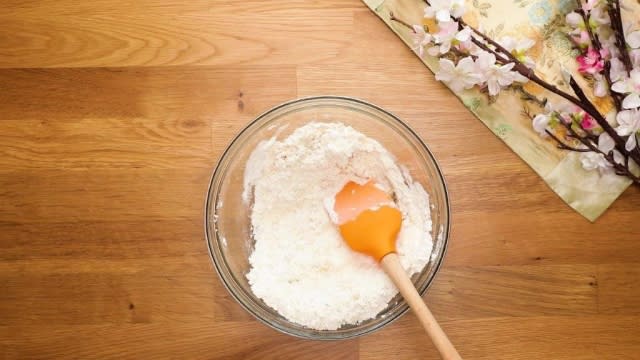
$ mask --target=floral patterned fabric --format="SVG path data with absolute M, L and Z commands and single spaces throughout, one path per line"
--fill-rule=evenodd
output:
M 531 126 L 531 118 L 526 115 L 528 109 L 533 108 L 530 103 L 522 100 L 522 94 L 515 91 L 503 91 L 494 103 L 490 103 L 486 95 L 472 89 L 454 92 L 468 109 L 538 173 L 552 189 L 570 206 L 592 222 L 599 217 L 631 183 L 629 179 L 611 174 L 601 174 L 596 171 L 587 171 L 582 168 L 578 154 L 558 149 L 556 143 L 540 137 Z M 534 39 L 536 43 L 530 52 L 536 63 L 536 71 L 547 81 L 570 93 L 571 91 L 561 76 L 561 67 L 575 72 L 577 68 L 574 50 L 564 31 L 565 15 L 575 8 L 575 0 L 494 0 L 468 0 L 466 4 L 467 12 L 464 16 L 465 21 L 494 38 L 505 36 Z M 424 0 L 363 0 L 367 6 L 389 26 L 408 46 L 412 48 L 412 30 L 391 20 L 391 14 L 411 24 L 433 25 L 424 23 Z M 523 86 L 527 93 L 554 101 L 557 97 L 531 82 Z M 438 67 L 438 59 L 425 54 L 420 58 L 432 72 Z M 609 102 L 595 103 L 600 108 L 606 110 Z M 630 6 L 638 7 L 636 13 L 640 13 L 640 4 L 634 3 Z

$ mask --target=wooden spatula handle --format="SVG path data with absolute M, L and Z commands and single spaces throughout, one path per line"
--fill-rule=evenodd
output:
M 418 293 L 409 277 L 400 263 L 397 253 L 390 253 L 382 258 L 381 265 L 385 271 L 395 284 L 406 301 L 419 319 L 443 359 L 448 360 L 453 360 L 462 359 L 455 348 L 446 335 Z

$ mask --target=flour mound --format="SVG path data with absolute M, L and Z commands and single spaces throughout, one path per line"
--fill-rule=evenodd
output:
M 326 210 L 327 202 L 349 181 L 363 182 L 370 178 L 395 195 L 396 203 L 403 215 L 402 227 L 397 240 L 397 249 L 402 264 L 409 274 L 418 273 L 427 264 L 432 250 L 431 225 L 428 195 L 420 184 L 412 180 L 409 174 L 396 164 L 394 158 L 380 143 L 341 123 L 320 123 L 312 122 L 297 129 L 288 137 L 279 141 L 273 139 L 260 143 L 252 153 L 245 168 L 243 200 L 248 204 L 252 204 L 251 221 L 255 246 L 249 258 L 251 267 L 247 277 L 253 293 L 290 321 L 318 330 L 333 330 L 347 324 L 355 324 L 374 317 L 388 306 L 389 301 L 399 292 L 372 258 L 354 252 L 345 244 Z

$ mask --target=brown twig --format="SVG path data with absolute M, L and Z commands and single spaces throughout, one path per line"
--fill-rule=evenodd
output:
M 579 8 L 575 11 L 580 14 L 583 19 L 585 26 L 593 47 L 598 53 L 600 55 L 603 47 L 599 39 L 598 35 L 594 33 L 589 24 L 590 20 L 590 16 L 586 12 L 581 9 L 582 4 L 582 0 L 576 0 L 578 6 Z M 611 65 L 610 60 L 604 58 L 604 67 L 603 74 L 607 83 L 609 90 L 609 94 L 613 100 L 615 106 L 618 111 L 622 110 L 621 103 L 621 99 L 620 94 L 615 93 L 611 89 L 613 82 L 610 75 Z
M 393 12 L 390 12 L 389 17 L 390 15 L 390 20 L 393 21 L 397 22 L 402 25 L 412 30 L 413 32 L 413 26 L 405 21 L 394 16 Z
M 582 109 L 586 112 L 591 115 L 591 112 L 597 113 L 599 117 L 592 116 L 603 129 L 606 132 L 612 137 L 618 149 L 621 153 L 631 157 L 638 164 L 640 164 L 640 157 L 637 151 L 628 152 L 625 147 L 626 142 L 597 110 L 595 107 L 586 96 L 572 76 L 570 79 L 570 85 L 573 90 L 580 99 L 583 104 Z
M 496 57 L 496 61 L 498 61 L 502 64 L 506 64 L 512 62 L 507 59 L 505 59 L 498 53 L 494 50 L 490 49 L 488 46 L 472 36 L 471 40 L 475 45 L 479 47 L 483 50 L 487 52 L 491 53 Z
M 622 108 L 622 100 L 621 95 L 611 90 L 613 83 L 610 73 L 611 68 L 611 64 L 610 60 L 606 59 L 604 61 L 604 76 L 606 81 L 609 88 L 609 94 L 613 100 L 615 106 L 618 113 Z
M 608 154 L 599 149 L 593 142 L 579 135 L 573 128 L 571 122 L 561 121 L 560 122 L 564 125 L 567 130 L 572 136 L 578 140 L 593 152 L 598 153 L 603 155 L 605 159 L 610 163 L 615 170 L 617 175 L 621 175 L 626 176 L 632 180 L 635 184 L 640 184 L 640 178 L 631 172 L 628 165 L 628 157 L 626 157 L 625 164 L 620 164 L 616 162 L 613 155 L 613 151 L 610 151 Z M 586 130 L 581 127 L 582 130 L 586 132 Z
M 526 101 L 530 101 L 536 104 L 541 107 L 545 107 L 548 101 L 546 98 L 540 99 L 534 95 L 525 90 L 523 86 L 514 83 L 511 87 L 515 91 L 520 93 L 521 95 L 521 99 L 525 100 Z
M 606 153 L 599 149 L 594 141 L 577 133 L 573 127 L 573 123 L 561 117 L 560 121 L 565 128 L 567 129 L 568 135 L 582 143 L 587 149 L 581 149 L 569 146 L 548 130 L 544 130 L 548 134 L 558 143 L 559 148 L 572 151 L 585 152 L 593 152 L 601 154 L 611 165 L 614 169 L 617 175 L 627 176 L 629 178 L 636 184 L 640 184 L 640 177 L 639 177 L 632 173 L 629 167 L 629 157 L 625 157 L 625 164 L 617 163 L 614 158 L 613 151 Z M 578 124 L 581 130 L 587 134 L 590 133 Z
M 630 73 L 633 68 L 631 60 L 628 51 L 627 53 L 626 43 L 622 21 L 621 15 L 620 4 L 619 0 L 607 1 L 608 5 L 607 8 L 611 23 L 611 26 L 615 35 L 616 41 L 616 45 L 618 48 L 621 56 L 621 60 L 625 67 L 627 73 Z
M 578 7 L 579 8 L 575 11 L 581 15 L 585 24 L 585 27 L 594 46 L 600 49 L 601 45 L 598 38 L 597 38 L 593 32 L 589 23 L 590 18 L 588 14 L 582 9 L 582 0 L 576 0 L 576 2 Z
M 518 62 L 517 58 L 509 51 L 500 44 L 489 37 L 475 28 L 469 25 L 461 18 L 458 20 L 460 28 L 468 27 L 476 34 L 479 36 L 490 45 L 496 48 L 496 53 L 501 55 L 512 62 Z
M 587 148 L 581 148 L 583 149 L 573 147 L 569 145 L 568 145 L 561 140 L 552 132 L 546 129 L 545 128 L 545 132 L 552 138 L 557 142 L 557 147 L 561 149 L 566 150 L 577 152 L 588 152 L 593 151 Z
M 470 56 L 474 61 L 477 60 L 478 57 L 475 55 L 469 54 L 462 51 L 452 46 L 451 51 L 454 52 L 456 56 L 463 57 Z

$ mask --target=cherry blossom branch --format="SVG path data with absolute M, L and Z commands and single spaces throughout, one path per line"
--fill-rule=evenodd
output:
M 588 131 L 581 127 L 581 130 L 587 134 L 586 136 L 582 136 L 575 131 L 572 127 L 572 123 L 566 119 L 561 117 L 561 122 L 571 137 L 577 140 L 585 146 L 585 148 L 578 148 L 567 144 L 555 135 L 554 133 L 547 129 L 545 129 L 546 134 L 550 136 L 557 144 L 558 148 L 565 150 L 584 153 L 589 152 L 594 152 L 602 155 L 607 162 L 613 167 L 617 175 L 628 176 L 635 184 L 640 184 L 640 177 L 639 177 L 632 173 L 629 167 L 629 157 L 625 157 L 625 163 L 621 164 L 615 161 L 613 151 L 606 153 L 599 149 L 591 137 Z
M 472 31 L 480 36 L 485 40 L 495 47 L 495 50 L 491 49 L 485 44 L 472 37 L 473 42 L 482 49 L 495 55 L 508 58 L 508 60 L 504 63 L 514 63 L 514 70 L 551 92 L 562 97 L 578 106 L 582 106 L 579 99 L 567 93 L 548 83 L 537 76 L 532 69 L 529 68 L 521 62 L 509 51 L 501 45 L 488 37 L 488 36 L 466 23 L 462 18 L 458 19 L 451 17 L 452 21 L 458 20 L 459 28 L 461 30 L 465 27 L 469 27 Z M 589 114 L 594 118 L 601 115 L 597 111 L 593 114 Z M 424 2 L 428 4 L 430 3 L 426 0 Z
M 389 16 L 391 21 L 394 21 L 412 30 L 413 32 L 413 26 L 405 21 L 394 16 L 393 12 L 390 12 Z
M 593 118 L 613 139 L 619 151 L 627 156 L 631 156 L 636 163 L 640 166 L 640 151 L 634 151 L 630 152 L 625 149 L 625 141 L 611 126 L 606 119 L 597 109 L 584 94 L 584 93 L 573 79 L 575 86 L 571 86 L 577 97 L 571 95 L 561 90 L 540 78 L 534 71 L 521 62 L 509 51 L 498 43 L 483 33 L 468 24 L 461 18 L 457 19 L 450 15 L 451 21 L 458 21 L 458 26 L 459 30 L 469 27 L 475 33 L 495 47 L 495 50 L 491 49 L 485 44 L 472 36 L 472 41 L 483 50 L 487 51 L 493 54 L 497 57 L 502 54 L 509 59 L 504 63 L 514 63 L 513 69 L 530 80 L 547 90 L 567 100 L 583 110 Z M 427 5 L 431 5 L 428 0 L 424 0 Z M 587 22 L 586 26 L 589 26 Z
M 583 53 L 578 57 L 581 73 L 593 74 L 596 82 L 596 96 L 605 96 L 602 87 L 605 80 L 611 97 L 616 109 L 623 117 L 618 119 L 617 129 L 613 127 L 571 75 L 568 80 L 572 93 L 561 89 L 540 77 L 533 69 L 532 60 L 523 53 L 530 47 L 527 42 L 511 45 L 514 40 L 505 38 L 505 42 L 498 42 L 469 24 L 462 18 L 464 11 L 461 4 L 441 2 L 431 8 L 431 1 L 426 0 L 425 17 L 437 19 L 439 27 L 438 34 L 429 34 L 428 29 L 408 23 L 390 14 L 391 19 L 412 31 L 421 57 L 427 44 L 433 43 L 440 48 L 429 47 L 429 54 L 433 50 L 440 51 L 440 69 L 436 74 L 436 78 L 447 83 L 455 91 L 467 89 L 476 85 L 483 91 L 488 91 L 490 101 L 503 89 L 508 88 L 521 93 L 523 100 L 532 102 L 548 111 L 546 98 L 542 100 L 526 91 L 521 84 L 528 80 L 572 104 L 568 114 L 562 112 L 568 110 L 554 111 L 550 114 L 539 114 L 532 118 L 532 125 L 538 133 L 549 135 L 561 149 L 584 153 L 580 158 L 584 169 L 615 169 L 616 174 L 627 176 L 640 185 L 640 177 L 630 171 L 630 159 L 640 166 L 640 145 L 637 139 L 638 125 L 630 118 L 638 116 L 630 112 L 627 103 L 632 103 L 634 94 L 623 95 L 617 87 L 615 92 L 613 79 L 619 77 L 612 72 L 619 72 L 618 63 L 613 62 L 616 68 L 612 69 L 612 58 L 624 66 L 628 73 L 632 66 L 622 27 L 619 0 L 607 0 L 598 10 L 609 13 L 611 27 L 615 35 L 614 40 L 606 39 L 605 45 L 610 46 L 611 40 L 621 53 L 621 59 L 601 42 L 597 30 L 589 22 L 603 23 L 599 18 L 592 18 L 593 0 L 583 6 L 583 0 L 575 0 L 579 8 L 571 17 L 571 25 L 585 23 L 578 44 Z M 570 115 L 570 121 L 561 119 L 560 124 L 568 130 L 565 140 L 572 138 L 583 144 L 577 147 L 565 142 L 548 127 L 550 119 L 562 118 Z
M 582 90 L 577 84 L 573 78 L 571 77 L 572 89 L 581 99 L 576 98 L 570 95 L 541 79 L 531 71 L 524 73 L 519 71 L 516 65 L 514 69 L 540 86 L 564 98 L 579 107 L 592 117 L 603 129 L 608 134 L 611 136 L 615 143 L 616 148 L 623 154 L 634 159 L 633 160 L 640 166 L 640 151 L 638 151 L 638 147 L 630 152 L 626 150 L 625 145 L 626 141 L 619 135 L 617 133 L 604 117 L 587 98 Z M 524 64 L 520 63 L 519 64 L 524 66 Z
M 620 4 L 619 0 L 614 0 L 612 1 L 607 1 L 607 8 L 611 23 L 611 26 L 616 39 L 615 43 L 619 50 L 621 56 L 621 60 L 625 67 L 627 73 L 630 73 L 633 68 L 631 60 L 628 51 L 627 53 L 626 43 L 622 21 Z
M 589 24 L 590 17 L 582 8 L 582 0 L 576 0 L 576 1 L 578 8 L 574 11 L 580 14 L 583 19 L 587 33 L 588 33 L 591 40 L 593 44 L 597 49 L 601 49 L 602 47 L 596 34 L 594 34 Z
M 521 62 L 508 50 L 478 30 L 473 27 L 468 25 L 462 18 L 458 19 L 459 29 L 461 30 L 465 27 L 469 27 L 472 31 L 480 36 L 485 40 L 495 47 L 495 50 L 490 48 L 485 44 L 472 37 L 472 41 L 480 48 L 495 55 L 497 60 L 503 57 L 507 57 L 509 59 L 502 62 L 506 64 L 514 62 L 514 70 L 549 91 L 564 98 L 576 105 L 582 108 L 583 106 L 582 102 L 577 98 L 561 90 L 538 77 L 533 70 L 529 68 Z M 587 112 L 595 119 L 600 118 L 601 121 L 606 122 L 606 119 L 593 107 L 591 112 Z M 453 21 L 457 20 L 452 17 Z M 429 4 L 427 0 L 424 1 Z M 614 130 L 614 134 L 617 135 Z
M 576 13 L 580 14 L 583 20 L 587 32 L 594 48 L 598 54 L 602 55 L 602 51 L 603 47 L 599 39 L 598 35 L 594 33 L 590 25 L 590 15 L 586 13 L 583 9 L 581 9 L 582 4 L 582 0 L 576 0 L 579 9 L 576 9 Z M 604 59 L 604 65 L 603 74 L 607 83 L 609 90 L 609 94 L 613 101 L 617 111 L 620 111 L 622 108 L 622 102 L 621 95 L 617 93 L 612 90 L 613 81 L 612 81 L 610 72 L 611 68 L 611 63 L 609 59 Z
M 521 94 L 521 98 L 526 101 L 529 101 L 534 103 L 541 107 L 545 107 L 548 101 L 546 98 L 540 99 L 534 95 L 525 90 L 523 86 L 521 85 L 512 85 L 512 89 L 517 92 Z
M 587 148 L 576 148 L 569 145 L 568 145 L 561 140 L 552 132 L 548 130 L 544 131 L 553 139 L 557 142 L 557 147 L 561 149 L 566 150 L 577 152 L 589 152 L 593 150 L 591 150 Z
M 495 47 L 496 51 L 493 51 L 497 58 L 499 54 L 512 62 L 518 63 L 518 61 L 513 54 L 497 42 L 492 39 L 477 29 L 469 25 L 461 18 L 457 19 L 459 24 L 459 28 L 462 29 L 466 27 L 470 28 L 473 32 L 479 36 L 486 42 L 494 47 Z
M 611 63 L 609 59 L 604 59 L 604 76 L 606 81 L 609 89 L 609 94 L 613 100 L 616 110 L 619 111 L 622 109 L 622 96 L 612 90 L 613 82 L 611 78 Z
M 626 141 L 617 133 L 605 118 L 601 115 L 593 104 L 587 97 L 577 83 L 573 77 L 570 77 L 570 86 L 574 92 L 581 100 L 581 102 L 585 105 L 581 108 L 586 112 L 590 114 L 593 112 L 598 114 L 599 118 L 592 116 L 604 130 L 608 134 L 612 137 L 619 151 L 623 154 L 632 157 L 635 162 L 640 166 L 640 153 L 635 149 L 630 152 L 626 150 L 625 145 Z
M 501 64 L 505 64 L 511 62 L 507 59 L 504 59 L 500 53 L 499 53 L 495 50 L 490 48 L 484 43 L 480 41 L 472 36 L 471 40 L 474 44 L 480 48 L 485 51 L 493 54 L 496 56 L 496 60 L 500 62 Z M 462 29 L 463 27 L 459 22 L 459 28 Z M 473 28 L 470 29 L 474 30 Z
M 598 114 L 598 118 L 592 115 L 599 125 L 616 140 L 616 136 L 620 143 L 624 144 L 624 140 L 618 135 L 608 122 L 599 112 L 595 106 L 588 98 L 572 76 L 571 76 L 569 80 L 569 85 L 580 100 L 581 106 L 582 109 L 589 114 L 593 113 Z M 613 133 L 614 135 L 610 134 Z
M 591 151 L 602 155 L 611 165 L 615 170 L 617 175 L 621 175 L 629 177 L 635 184 L 640 184 L 640 178 L 631 172 L 629 168 L 629 163 L 627 156 L 625 160 L 625 164 L 621 164 L 616 162 L 613 154 L 613 150 L 608 153 L 604 153 L 603 151 L 598 148 L 598 146 L 591 141 L 584 137 L 579 135 L 573 128 L 571 122 L 566 121 L 566 119 L 561 119 L 561 122 L 567 130 L 571 136 L 579 141 L 584 145 Z M 582 130 L 588 133 L 585 129 L 581 127 L 581 131 Z M 554 136 L 554 140 L 558 138 Z
M 451 21 L 457 21 L 459 30 L 461 30 L 467 27 L 472 30 L 475 34 L 479 36 L 487 43 L 495 47 L 496 50 L 490 49 L 483 43 L 472 37 L 472 41 L 478 46 L 484 50 L 494 54 L 497 59 L 503 58 L 505 60 L 511 60 L 511 62 L 518 63 L 518 60 L 505 48 L 497 42 L 492 39 L 482 32 L 466 23 L 461 17 L 456 19 L 451 15 Z M 424 0 L 425 3 L 430 6 L 431 5 L 428 0 Z
M 517 69 L 520 68 L 516 65 L 514 68 L 515 70 L 520 72 L 520 74 L 526 77 L 547 90 L 557 95 L 582 108 L 582 104 L 583 105 L 579 99 L 567 93 L 548 83 L 537 76 L 531 69 L 527 68 L 527 72 L 522 72 Z M 602 115 L 596 112 L 592 114 L 584 108 L 584 110 L 588 113 L 595 118 Z M 527 67 L 521 63 L 518 64 Z

